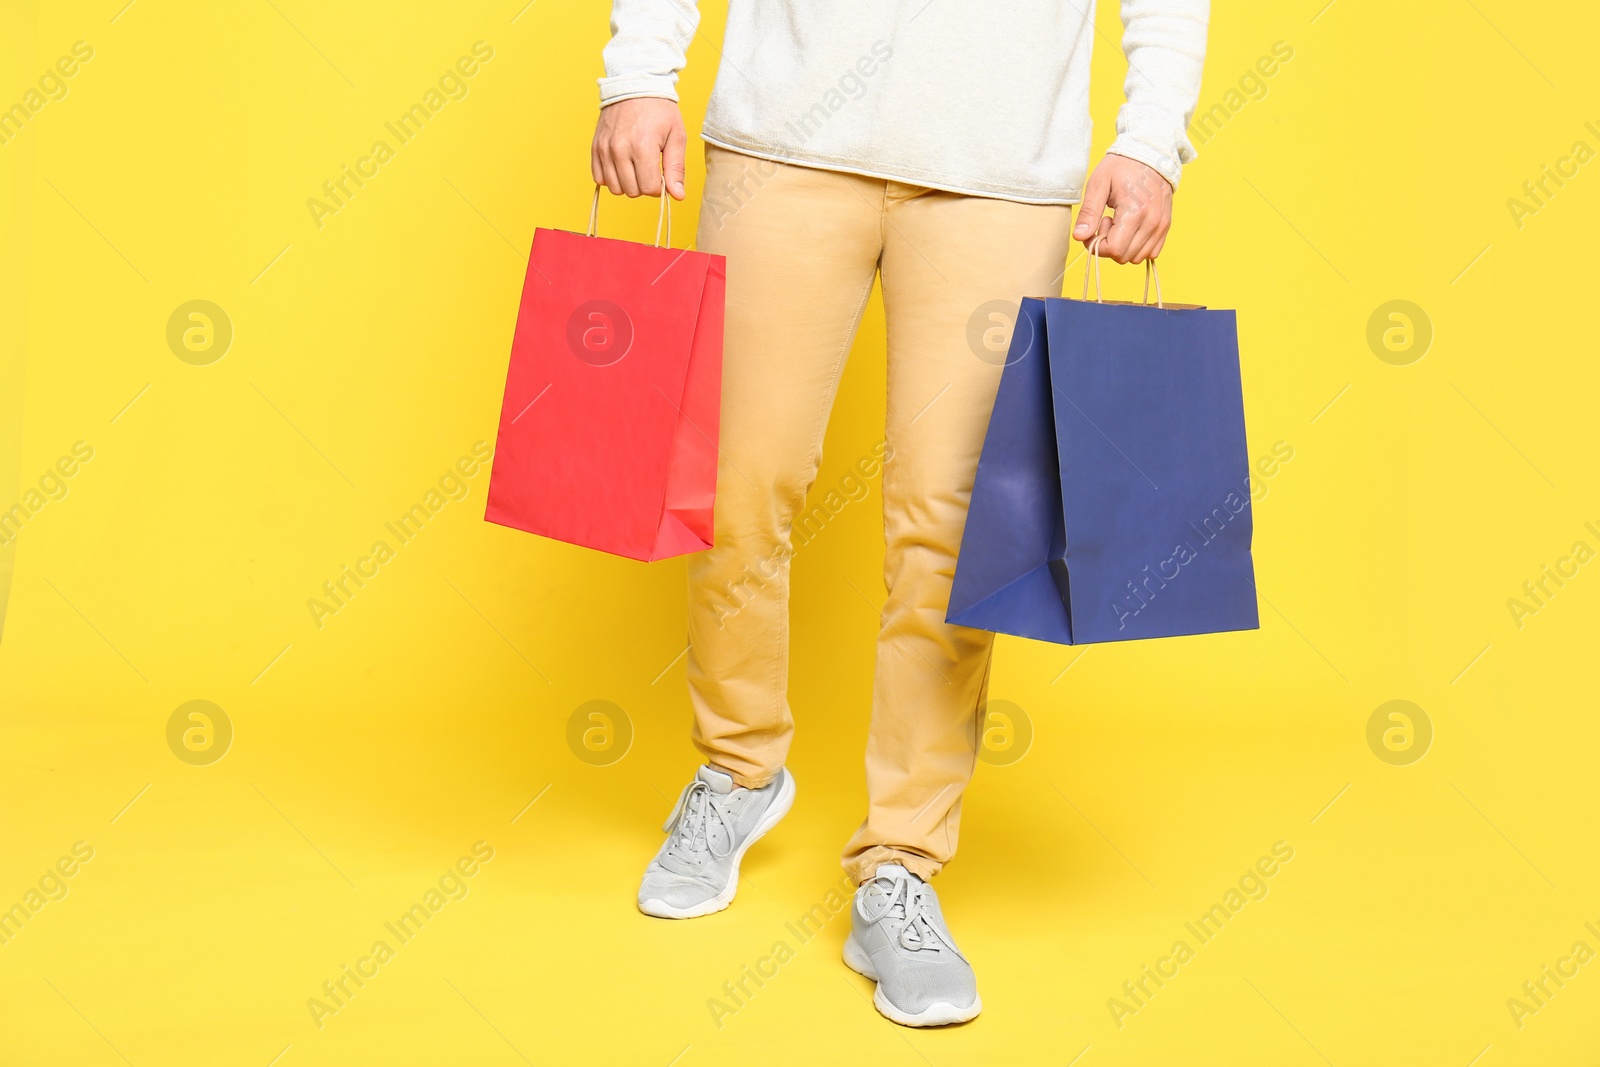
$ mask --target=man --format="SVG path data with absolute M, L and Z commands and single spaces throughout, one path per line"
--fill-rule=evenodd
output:
M 1006 5 L 964 0 L 731 0 L 722 61 L 703 126 L 708 178 L 696 246 L 727 258 L 727 309 L 715 547 L 690 559 L 689 670 L 694 743 L 707 759 L 668 816 L 668 839 L 644 873 L 638 907 L 651 916 L 686 918 L 717 912 L 732 902 L 743 853 L 788 811 L 796 791 L 784 764 L 794 726 L 786 698 L 790 530 L 813 479 L 838 378 L 875 276 L 880 276 L 888 330 L 887 425 L 883 467 L 887 603 L 883 606 L 866 762 L 869 811 L 842 856 L 857 885 L 844 961 L 878 983 L 874 1003 L 887 1018 L 912 1027 L 966 1022 L 982 1009 L 972 968 L 950 935 L 929 880 L 955 853 L 962 792 L 975 768 L 993 636 L 944 622 L 968 501 L 1002 366 L 969 340 L 969 322 L 986 302 L 1057 294 L 1070 241 L 1100 238 L 1099 253 L 1123 264 L 1151 260 L 1162 251 L 1181 165 L 1194 157 L 1185 132 L 1199 92 L 1209 0 L 1121 0 L 1128 73 L 1115 141 L 1088 181 L 1091 5 L 1065 0 Z M 616 194 L 684 196 L 686 134 L 673 89 L 699 18 L 694 0 L 615 0 L 592 159 L 593 177 Z

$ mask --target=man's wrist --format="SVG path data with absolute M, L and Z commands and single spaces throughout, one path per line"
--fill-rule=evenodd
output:
M 1107 155 L 1118 155 L 1146 165 L 1160 174 L 1175 191 L 1181 177 L 1181 164 L 1145 143 L 1123 135 L 1116 140 L 1107 150 Z
M 599 80 L 601 108 L 630 99 L 647 98 L 658 98 L 677 103 L 678 97 L 675 88 L 675 77 L 655 75 L 628 75 Z

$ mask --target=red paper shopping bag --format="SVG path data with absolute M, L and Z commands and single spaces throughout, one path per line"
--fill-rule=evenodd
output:
M 594 236 L 598 189 L 588 235 L 540 228 L 535 237 L 518 313 L 488 494 L 487 521 L 640 560 L 655 560 L 705 549 L 712 544 L 717 455 L 726 261 L 721 256 L 669 247 L 654 246 Z

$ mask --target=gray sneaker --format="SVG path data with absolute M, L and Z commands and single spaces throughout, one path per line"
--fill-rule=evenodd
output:
M 754 790 L 737 787 L 729 774 L 705 765 L 682 793 L 663 827 L 669 836 L 644 873 L 638 895 L 638 908 L 646 914 L 664 918 L 692 918 L 724 910 L 732 901 L 737 888 L 740 861 L 748 848 L 780 821 L 792 805 L 796 791 L 791 774 L 784 770 L 767 786 Z
M 977 1017 L 982 1007 L 972 967 L 957 948 L 945 924 L 934 889 L 896 863 L 877 866 L 875 877 L 856 890 L 852 910 L 852 928 L 843 949 L 844 962 L 855 971 L 878 983 L 873 1004 L 887 1018 L 902 1025 L 920 1027 L 962 1023 Z

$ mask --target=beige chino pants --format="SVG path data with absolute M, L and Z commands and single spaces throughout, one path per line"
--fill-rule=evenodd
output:
M 694 714 L 692 740 L 708 760 L 751 789 L 768 783 L 785 763 L 794 727 L 787 696 L 790 531 L 818 471 L 824 432 L 844 364 L 876 274 L 881 276 L 887 327 L 887 416 L 882 476 L 887 600 L 882 610 L 866 763 L 868 815 L 843 852 L 845 869 L 860 883 L 879 863 L 899 863 L 925 878 L 935 874 L 956 850 L 962 794 L 975 766 L 993 635 L 944 622 L 970 492 L 1005 353 L 991 329 L 1008 330 L 1010 315 L 989 316 L 988 302 L 1057 294 L 1070 237 L 1071 209 L 968 196 L 840 172 L 781 164 L 707 145 L 707 177 L 696 247 L 727 259 L 727 310 L 714 548 L 690 557 L 688 678 Z

